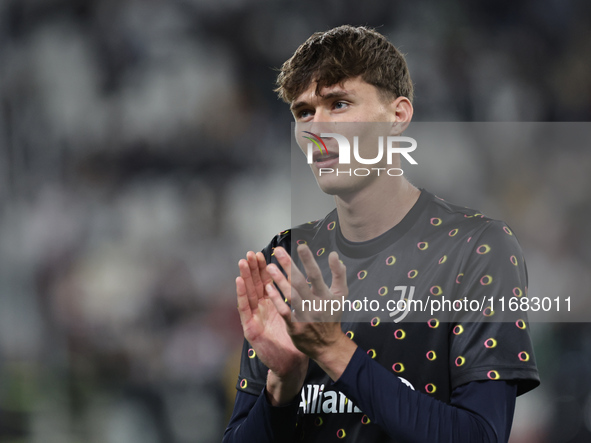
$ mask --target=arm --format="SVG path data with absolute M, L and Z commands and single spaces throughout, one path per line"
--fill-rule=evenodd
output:
M 427 441 L 467 443 L 476 441 L 483 442 L 508 442 L 511 426 L 517 389 L 516 384 L 511 382 L 494 381 L 471 382 L 453 389 L 451 404 L 446 404 L 420 392 L 414 391 L 402 383 L 398 378 L 372 359 L 362 350 L 358 349 L 340 378 L 334 383 L 334 388 L 343 392 L 356 403 L 373 422 L 381 427 L 387 434 L 401 442 L 420 442 Z
M 264 392 L 258 396 L 238 391 L 236 397 L 233 413 L 223 438 L 223 443 L 245 443 L 258 442 L 262 443 L 281 442 L 290 443 L 294 438 L 298 403 L 296 398 L 283 406 L 274 407 L 268 401 Z
M 498 381 L 471 382 L 453 389 L 451 404 L 446 404 L 409 388 L 360 349 L 354 355 L 342 376 L 333 386 L 355 401 L 372 421 L 384 429 L 386 433 L 401 442 L 437 441 L 442 442 L 508 442 L 515 403 L 516 387 L 514 383 Z M 281 407 L 272 407 L 262 394 L 258 396 L 238 391 L 233 413 L 222 443 L 259 442 L 263 443 L 277 441 L 289 443 L 293 440 L 298 403 L 296 399 Z

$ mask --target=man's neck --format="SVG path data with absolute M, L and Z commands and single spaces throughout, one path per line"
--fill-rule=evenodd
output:
M 407 214 L 419 198 L 420 191 L 404 178 L 392 181 L 386 186 L 365 188 L 360 192 L 351 195 L 335 197 L 341 231 L 346 239 L 355 242 L 367 241 L 377 237 L 397 225 Z

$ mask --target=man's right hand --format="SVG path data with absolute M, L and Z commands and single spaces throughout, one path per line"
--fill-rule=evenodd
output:
M 298 394 L 304 381 L 308 366 L 308 357 L 297 349 L 293 343 L 287 331 L 285 321 L 278 312 L 265 290 L 266 284 L 272 284 L 272 280 L 267 270 L 267 265 L 263 254 L 249 251 L 244 259 L 240 260 L 239 265 L 240 275 L 236 280 L 236 287 L 239 312 L 245 338 L 253 348 L 259 358 L 270 370 L 267 382 L 267 393 L 269 401 L 275 406 L 288 402 Z M 289 265 L 283 267 L 287 274 L 289 282 L 291 279 L 291 269 Z

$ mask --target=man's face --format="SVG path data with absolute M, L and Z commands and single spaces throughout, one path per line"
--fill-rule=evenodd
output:
M 381 96 L 377 88 L 356 77 L 345 81 L 342 85 L 337 84 L 321 89 L 320 95 L 316 95 L 316 83 L 312 83 L 304 92 L 293 101 L 291 110 L 296 122 L 296 139 L 303 152 L 307 155 L 309 139 L 304 138 L 306 131 L 316 134 L 333 132 L 345 135 L 351 144 L 351 164 L 339 164 L 339 150 L 337 142 L 334 138 L 323 138 L 328 155 L 316 150 L 311 168 L 321 189 L 330 195 L 344 195 L 356 192 L 369 185 L 386 174 L 372 173 L 366 176 L 358 176 L 339 173 L 337 177 L 336 170 L 340 172 L 364 168 L 385 168 L 398 167 L 397 164 L 387 165 L 385 151 L 380 163 L 368 165 L 358 163 L 353 154 L 353 136 L 359 136 L 359 155 L 365 159 L 374 159 L 378 154 L 378 136 L 396 135 L 396 126 L 391 124 L 400 120 L 397 109 L 400 99 L 387 101 Z M 333 168 L 334 173 L 320 173 Z

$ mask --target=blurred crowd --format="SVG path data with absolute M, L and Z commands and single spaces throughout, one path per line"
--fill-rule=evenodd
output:
M 377 27 L 406 54 L 416 89 L 415 120 L 422 122 L 577 122 L 524 127 L 538 135 L 523 143 L 516 134 L 508 144 L 461 143 L 432 154 L 438 166 L 412 179 L 450 201 L 472 205 L 495 217 L 506 219 L 518 234 L 529 261 L 531 288 L 545 294 L 591 296 L 591 236 L 587 222 L 591 214 L 589 125 L 591 106 L 591 5 L 588 1 L 534 0 L 470 2 L 466 0 L 399 2 L 339 0 L 320 1 L 202 0 L 0 0 L 0 441 L 10 443 L 64 442 L 115 443 L 206 443 L 219 441 L 232 407 L 242 336 L 233 288 L 238 261 L 249 250 L 261 250 L 275 234 L 292 224 L 289 109 L 272 93 L 276 70 L 311 33 L 345 23 Z M 588 442 L 591 437 L 591 328 L 587 323 L 532 325 L 543 386 L 520 400 L 512 442 Z

